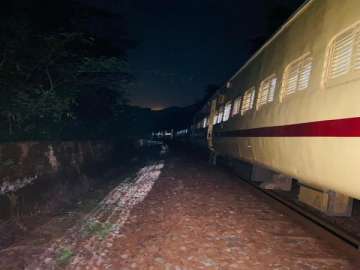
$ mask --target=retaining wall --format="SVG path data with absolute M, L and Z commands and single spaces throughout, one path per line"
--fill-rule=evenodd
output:
M 30 206 L 39 197 L 53 186 L 57 185 L 60 181 L 67 184 L 70 188 L 78 186 L 79 182 L 84 181 L 87 175 L 95 174 L 101 170 L 112 158 L 114 145 L 112 143 L 99 141 L 89 141 L 83 142 L 68 141 L 64 142 L 29 142 L 0 144 L 0 217 L 9 215 L 10 208 L 14 208 L 21 197 L 22 204 Z

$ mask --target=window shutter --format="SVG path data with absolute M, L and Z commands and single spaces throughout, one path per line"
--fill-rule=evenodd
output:
M 232 113 L 232 117 L 233 116 L 239 113 L 241 104 L 241 97 L 237 97 L 234 102 Z
M 243 99 L 243 103 L 241 109 L 241 113 L 242 115 L 247 111 L 252 109 L 254 103 L 255 93 L 255 88 L 253 87 L 245 92 Z
M 249 110 L 253 108 L 254 104 L 255 96 L 255 88 L 254 88 L 250 90 L 251 92 L 250 96 L 251 95 Z
M 356 34 L 355 43 L 355 47 L 354 64 L 354 69 L 360 69 L 360 26 L 357 30 Z
M 289 67 L 287 78 L 286 81 L 286 96 L 295 92 L 297 88 L 298 78 L 299 68 L 299 64 L 294 65 Z
M 205 128 L 208 126 L 208 119 L 206 116 L 203 120 L 203 124 L 202 127 Z
M 332 49 L 331 54 L 331 60 L 329 65 L 329 69 L 328 78 L 333 79 L 342 75 L 346 74 L 350 69 L 353 50 L 354 44 L 354 29 L 350 29 L 352 30 L 347 31 L 339 36 L 339 37 L 335 39 Z
M 276 77 L 274 75 L 270 77 L 262 81 L 262 82 L 260 85 L 259 92 L 257 100 L 257 109 L 258 109 L 265 104 L 273 101 L 275 92 L 276 85 L 276 81 L 277 81 Z
M 217 121 L 217 123 L 221 123 L 223 120 L 224 107 L 222 105 L 219 110 Z
M 310 77 L 312 68 L 312 60 L 310 57 L 305 59 L 300 68 L 299 73 L 298 90 L 303 90 L 307 88 L 309 84 Z
M 282 94 L 281 92 L 282 97 L 292 94 L 298 91 L 306 89 L 309 85 L 312 68 L 312 57 L 305 57 L 289 65 L 285 71 L 283 85 L 282 90 Z
M 228 102 L 225 106 L 224 112 L 223 119 L 224 122 L 228 120 L 230 116 L 231 109 L 232 103 L 230 102 Z
M 270 87 L 268 96 L 267 100 L 268 98 L 268 102 L 272 102 L 274 99 L 275 91 L 276 87 L 277 79 L 276 77 L 273 77 L 270 82 Z
M 270 81 L 266 80 L 261 83 L 258 96 L 257 104 L 257 108 L 259 108 L 263 105 L 267 103 L 267 98 L 268 92 L 270 87 L 269 82 Z
M 213 125 L 217 124 L 218 114 L 219 113 L 216 113 L 213 119 Z

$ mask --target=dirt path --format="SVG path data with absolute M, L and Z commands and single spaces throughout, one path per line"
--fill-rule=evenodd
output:
M 117 241 L 112 249 L 112 269 L 164 269 L 168 270 L 211 269 L 332 269 L 360 269 L 338 250 L 330 247 L 328 243 L 317 238 L 308 231 L 249 191 L 247 186 L 238 181 L 234 176 L 216 168 L 210 167 L 204 162 L 198 161 L 185 154 L 168 159 L 162 175 L 145 201 L 134 209 L 130 218 L 122 230 L 122 237 Z
M 123 225 L 128 218 L 131 210 L 134 206 L 142 202 L 158 178 L 163 167 L 163 162 L 159 161 L 146 166 L 137 172 L 136 176 L 123 181 L 117 186 L 99 203 L 97 207 L 79 222 L 65 233 L 62 237 L 58 238 L 38 259 L 25 268 L 29 270 L 36 269 L 52 269 L 59 268 L 63 265 L 68 264 L 68 269 L 100 269 L 108 269 L 111 267 L 109 254 L 113 245 L 121 236 L 120 232 Z
M 147 165 L 132 178 L 120 184 L 87 216 L 66 232 L 25 269 L 31 270 L 42 269 L 92 270 L 101 269 L 119 270 L 142 269 L 186 270 L 195 269 L 262 269 L 335 269 L 360 269 L 349 255 L 315 236 L 307 229 L 250 191 L 248 186 L 224 170 L 210 166 L 191 154 L 181 151 L 168 154 L 164 159 Z

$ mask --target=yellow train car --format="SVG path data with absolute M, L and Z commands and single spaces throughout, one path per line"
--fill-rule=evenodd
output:
M 310 0 L 303 5 L 260 50 L 255 53 L 226 84 L 212 97 L 208 110 L 207 142 L 210 149 L 220 155 L 227 156 L 263 166 L 274 171 L 295 178 L 304 184 L 317 190 L 332 191 L 354 198 L 360 199 L 360 0 Z

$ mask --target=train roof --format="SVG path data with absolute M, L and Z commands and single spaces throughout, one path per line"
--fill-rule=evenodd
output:
M 315 0 L 308 0 L 302 4 L 289 18 L 271 37 L 271 38 L 266 41 L 250 58 L 247 62 L 241 66 L 239 70 L 226 82 L 230 82 L 243 70 L 262 52 L 264 51 L 269 44 L 281 34 L 284 30 L 290 26 L 292 22 L 308 8 Z
M 289 18 L 262 46 L 250 57 L 230 79 L 226 81 L 225 85 L 221 86 L 209 99 L 211 99 L 218 94 L 220 93 L 218 92 L 227 88 L 227 84 L 229 83 L 242 71 L 261 53 L 265 50 L 268 45 L 281 34 L 284 30 L 290 26 L 292 22 L 306 10 L 315 0 L 306 0 Z

